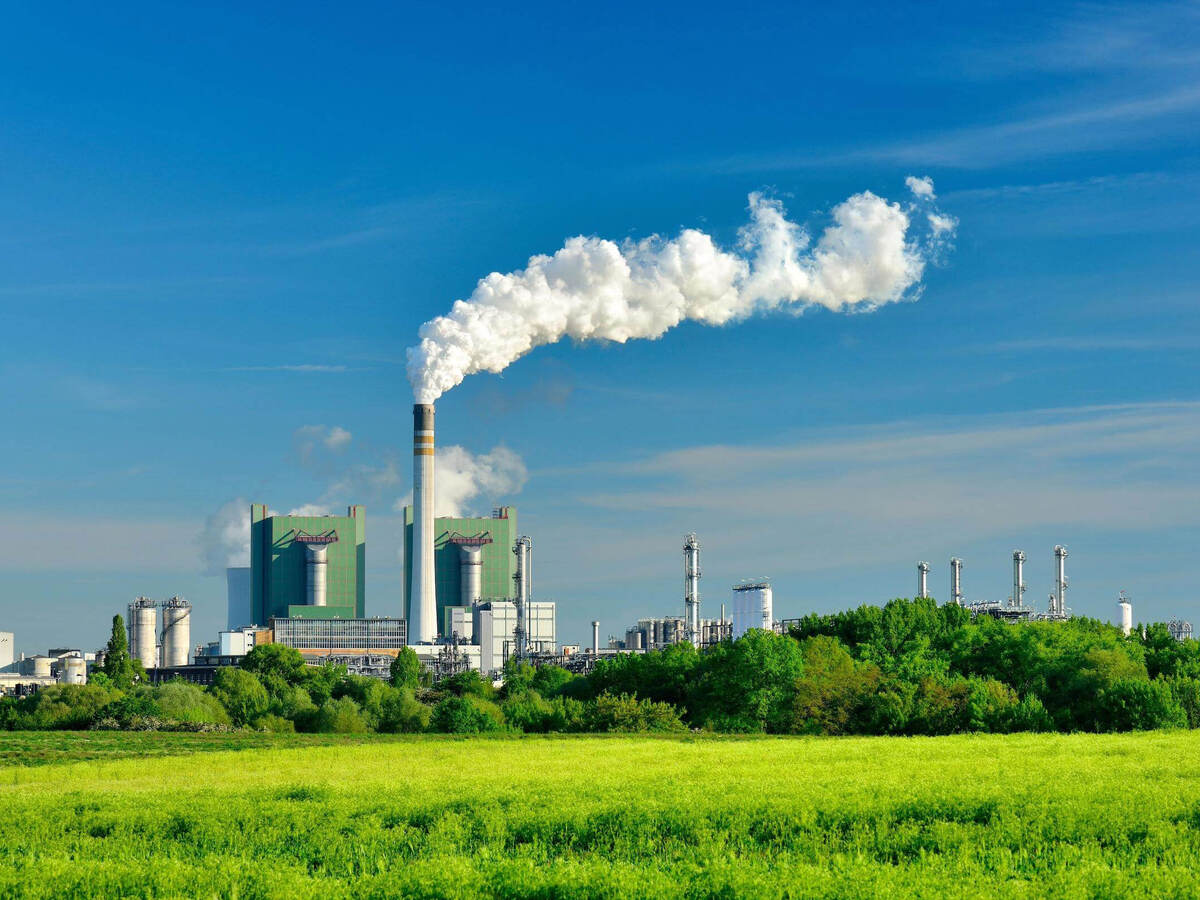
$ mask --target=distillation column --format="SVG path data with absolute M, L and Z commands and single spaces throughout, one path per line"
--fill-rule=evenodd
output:
M 951 582 L 950 583 L 950 598 L 952 603 L 959 606 L 963 606 L 963 596 L 961 588 L 961 582 L 962 560 L 956 557 L 950 559 Z
M 598 656 L 599 642 L 599 620 L 593 620 L 591 624 L 592 626 L 592 653 L 593 657 Z
M 698 648 L 701 643 L 700 612 L 700 594 L 699 581 L 701 576 L 700 567 L 700 547 L 696 533 L 691 533 L 686 536 L 683 548 L 684 556 L 685 627 L 684 640 Z
M 1065 560 L 1068 555 L 1067 548 L 1058 544 L 1054 549 L 1056 564 L 1056 589 L 1052 601 L 1051 615 L 1066 618 L 1067 610 L 1065 599 L 1068 582 L 1065 572 Z
M 1012 556 L 1013 560 L 1013 592 L 1010 601 L 1010 605 L 1015 608 L 1020 608 L 1023 604 L 1023 595 L 1026 589 L 1023 574 L 1023 569 L 1026 557 L 1023 551 L 1014 549 Z
M 409 644 L 434 643 L 437 635 L 434 557 L 434 408 L 432 404 L 415 404 L 413 408 L 414 420 L 413 452 L 414 462 L 413 493 L 413 526 L 409 626 Z
M 922 561 L 917 564 L 918 573 L 917 598 L 926 600 L 929 596 L 928 591 L 928 576 L 930 569 L 929 563 Z
M 531 593 L 531 539 L 527 536 L 521 536 L 514 543 L 513 551 L 516 557 L 515 592 L 516 614 L 517 619 L 514 634 L 515 652 L 518 659 L 524 659 L 528 653 L 528 616 Z

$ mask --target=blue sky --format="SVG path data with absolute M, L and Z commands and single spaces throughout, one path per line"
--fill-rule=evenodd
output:
M 1200 231 L 1200 5 L 868 4 L 847 11 L 763 4 L 750 11 L 694 4 L 591 7 L 396 5 L 193 6 L 10 5 L 0 42 L 0 403 L 2 581 L 0 630 L 16 630 L 19 650 L 103 642 L 107 619 L 137 594 L 191 598 L 198 640 L 215 632 L 224 614 L 224 580 L 204 573 L 205 522 L 230 501 L 368 506 L 368 612 L 400 614 L 399 501 L 409 490 L 410 395 L 403 359 L 419 328 L 491 271 L 512 271 L 576 234 L 638 238 L 696 227 L 733 246 L 751 191 L 766 191 L 819 232 L 833 206 L 862 189 L 903 201 L 907 175 L 933 177 L 941 208 L 959 219 L 955 249 L 924 275 L 919 298 L 864 314 L 775 314 L 718 329 L 687 323 L 652 342 L 544 346 L 497 375 L 474 375 L 439 401 L 439 443 L 520 460 L 527 474 L 464 501 L 478 510 L 513 501 L 534 541 L 538 596 L 560 601 L 560 637 L 583 641 L 593 617 L 614 634 L 636 616 L 680 611 L 683 533 L 698 531 L 703 547 L 706 615 L 741 577 L 771 575 L 781 616 L 911 594 L 917 559 L 930 559 L 935 595 L 944 595 L 950 555 L 962 556 L 968 598 L 1006 597 L 1012 548 L 1027 551 L 1029 598 L 1045 603 L 1055 542 L 1068 545 L 1074 610 L 1111 619 L 1118 589 L 1132 594 L 1137 618 L 1198 617 L 1196 550 L 1200 529 L 1199 235 Z

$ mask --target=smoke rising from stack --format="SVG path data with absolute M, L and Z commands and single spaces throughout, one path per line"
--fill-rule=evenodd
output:
M 677 238 L 616 241 L 584 236 L 572 237 L 552 256 L 533 256 L 524 270 L 482 278 L 469 298 L 455 302 L 449 314 L 424 323 L 419 344 L 408 349 L 408 372 L 417 403 L 429 404 L 474 372 L 499 372 L 532 349 L 564 339 L 624 341 L 656 338 L 685 320 L 720 326 L 768 310 L 822 307 L 835 311 L 864 311 L 913 296 L 927 264 L 952 238 L 958 221 L 937 211 L 932 179 L 911 177 L 906 181 L 914 199 L 904 207 L 866 191 L 851 197 L 831 210 L 833 221 L 814 243 L 805 228 L 787 220 L 781 202 L 758 193 L 749 195 L 750 222 L 740 230 L 737 250 L 723 250 L 704 232 L 687 228 Z

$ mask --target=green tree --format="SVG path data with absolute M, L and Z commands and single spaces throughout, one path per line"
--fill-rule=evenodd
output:
M 110 637 L 106 645 L 103 671 L 112 686 L 124 690 L 129 688 L 137 680 L 144 675 L 140 661 L 132 660 L 129 654 L 125 624 L 123 618 L 118 614 L 113 617 Z
M 429 727 L 432 711 L 430 707 L 416 700 L 413 690 L 409 688 L 390 688 L 382 699 L 378 730 L 388 733 L 417 733 L 425 731 Z
M 224 725 L 230 722 L 229 716 L 216 697 L 197 686 L 181 680 L 173 680 L 156 688 L 155 699 L 162 716 L 168 721 L 193 724 L 205 724 Z
M 301 653 L 296 649 L 277 643 L 268 643 L 255 646 L 242 660 L 240 664 L 242 668 L 255 674 L 264 685 L 271 679 L 276 678 L 288 685 L 303 685 L 307 680 L 307 667 Z
M 267 691 L 254 673 L 238 667 L 221 667 L 215 672 L 212 693 L 225 709 L 234 725 L 247 726 L 269 711 L 271 699 Z
M 879 669 L 872 664 L 857 662 L 836 638 L 824 635 L 818 635 L 805 639 L 800 645 L 803 658 L 803 676 L 796 680 L 791 730 L 800 733 L 849 734 L 863 730 L 863 709 L 880 680 Z
M 402 647 L 391 665 L 390 672 L 390 681 L 393 687 L 404 688 L 414 691 L 418 688 L 420 684 L 423 667 L 415 651 L 410 647 Z
M 719 645 L 702 656 L 689 695 L 688 709 L 692 723 L 721 731 L 744 732 L 786 732 L 791 725 L 796 681 L 803 673 L 803 659 L 798 643 L 791 637 L 755 628 L 736 641 Z
M 487 680 L 476 670 L 470 669 L 450 676 L 438 682 L 436 686 L 438 690 L 450 693 L 459 696 L 473 696 L 488 699 L 494 696 L 495 690 L 491 682 Z

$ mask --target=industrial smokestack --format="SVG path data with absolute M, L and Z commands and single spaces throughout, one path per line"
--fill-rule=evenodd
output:
M 922 561 L 917 564 L 918 574 L 917 596 L 920 600 L 929 598 L 928 589 L 928 575 L 930 570 L 930 566 L 928 562 Z
M 1020 550 L 1014 550 L 1012 555 L 1013 563 L 1013 592 L 1010 601 L 1010 605 L 1015 608 L 1020 608 L 1023 604 L 1023 595 L 1026 589 L 1023 573 L 1024 564 L 1026 559 L 1024 552 Z
M 437 635 L 434 559 L 434 405 L 418 403 L 413 406 L 414 422 L 413 453 L 414 463 L 413 492 L 413 528 L 410 601 L 408 631 L 410 643 L 434 643 Z
M 515 651 L 518 659 L 525 659 L 528 654 L 529 639 L 528 626 L 529 604 L 531 600 L 531 539 L 527 536 L 520 536 L 514 543 L 513 551 L 516 557 L 516 572 L 514 576 L 516 616 L 516 626 L 514 632 Z
M 592 626 L 592 652 L 593 656 L 598 656 L 599 640 L 599 620 L 593 620 L 591 624 Z
M 961 582 L 962 560 L 956 557 L 950 559 L 951 579 L 951 602 L 959 606 L 963 606 L 963 596 L 961 588 Z

